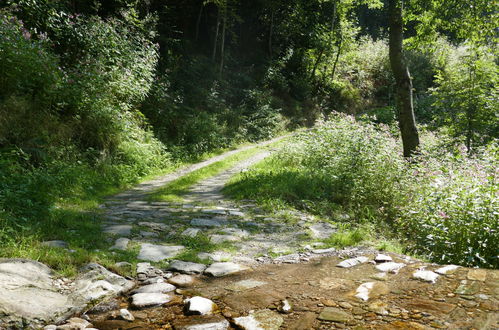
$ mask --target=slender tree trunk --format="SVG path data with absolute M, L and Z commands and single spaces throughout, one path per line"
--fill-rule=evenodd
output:
M 218 41 L 219 30 L 221 18 L 220 8 L 217 5 L 217 18 L 215 34 L 214 42 L 213 46 L 212 57 L 212 61 L 215 61 L 216 57 L 216 53 L 217 49 Z
M 204 3 L 201 3 L 200 9 L 198 15 L 196 22 L 195 39 L 197 41 L 199 37 L 199 29 L 202 16 L 203 9 L 204 7 Z
M 334 80 L 334 78 L 338 62 L 341 54 L 343 43 L 343 39 L 341 36 L 340 42 L 338 46 L 338 50 L 336 56 L 335 61 L 333 65 L 331 76 L 331 80 Z
M 333 38 L 334 29 L 336 22 L 336 18 L 337 2 L 335 1 L 333 5 L 333 13 L 331 19 L 330 34 L 328 40 L 328 44 L 331 45 Z M 319 55 L 315 61 L 311 75 L 311 81 L 315 80 L 316 71 L 321 61 L 323 55 L 325 51 L 325 47 L 322 47 L 320 51 Z
M 419 138 L 414 115 L 413 106 L 412 83 L 409 71 L 403 55 L 403 20 L 402 16 L 403 0 L 389 0 L 389 25 L 390 29 L 389 36 L 389 57 L 392 70 L 396 83 L 396 102 L 398 114 L 399 128 L 400 128 L 403 145 L 403 149 L 404 157 L 411 157 L 416 153 L 419 145 Z
M 224 62 L 225 44 L 226 31 L 227 21 L 227 7 L 225 7 L 224 10 L 223 22 L 222 33 L 221 48 L 219 72 L 220 78 L 222 75 Z
M 269 32 L 268 45 L 269 56 L 272 61 L 272 40 L 274 24 L 274 9 L 272 9 L 271 15 L 271 19 Z

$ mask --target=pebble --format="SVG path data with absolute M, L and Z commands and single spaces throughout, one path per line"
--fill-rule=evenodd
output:
M 418 270 L 412 274 L 413 278 L 428 282 L 435 283 L 439 276 L 438 274 L 432 271 L 424 270 Z
M 194 284 L 195 280 L 192 276 L 183 274 L 179 274 L 179 275 L 174 276 L 169 279 L 168 282 L 176 286 L 181 287 L 186 287 L 191 285 Z
M 406 266 L 407 265 L 403 263 L 389 262 L 384 262 L 386 263 L 382 263 L 376 266 L 376 269 L 383 272 L 398 273 L 398 271 L 402 268 Z
M 120 317 L 125 320 L 130 322 L 135 320 L 135 317 L 126 309 L 120 309 Z

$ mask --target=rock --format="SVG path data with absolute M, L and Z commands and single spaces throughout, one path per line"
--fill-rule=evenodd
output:
M 209 299 L 200 296 L 196 296 L 185 300 L 184 310 L 186 314 L 191 315 L 205 315 L 212 314 L 217 308 L 216 304 Z
M 192 262 L 188 262 L 177 260 L 175 260 L 169 264 L 169 270 L 171 270 L 186 274 L 199 274 L 203 272 L 206 268 L 206 265 Z
M 268 283 L 264 282 L 248 279 L 250 280 L 242 280 L 232 284 L 233 285 L 228 286 L 227 289 L 233 291 L 243 291 L 258 287 L 266 284 Z
M 403 263 L 389 262 L 384 262 L 386 263 L 382 263 L 376 266 L 376 269 L 383 272 L 398 273 L 398 271 L 402 268 L 406 266 L 407 265 Z
M 435 272 L 442 275 L 451 274 L 460 267 L 456 265 L 447 265 L 445 266 L 444 266 L 435 270 Z
M 132 306 L 137 308 L 141 308 L 160 305 L 167 303 L 172 300 L 173 296 L 161 293 L 137 293 L 132 296 Z
M 247 269 L 247 268 L 237 264 L 230 262 L 221 262 L 217 263 L 214 263 L 208 267 L 205 271 L 205 275 L 206 274 L 217 277 L 225 276 L 227 275 L 236 273 Z
M 367 257 L 361 256 L 359 257 L 353 258 L 345 260 L 336 265 L 338 266 L 336 267 L 345 268 L 349 268 L 360 264 L 365 263 L 369 260 Z
M 141 226 L 148 227 L 154 230 L 163 231 L 167 229 L 168 229 L 168 227 L 167 225 L 163 223 L 151 222 L 139 222 L 138 225 Z
M 128 280 L 123 277 L 113 273 L 101 266 L 95 263 L 91 263 L 81 268 L 82 275 L 81 273 L 74 282 L 75 289 L 74 294 L 79 299 L 83 299 L 84 304 L 98 300 L 111 297 L 116 296 L 133 288 L 134 284 L 133 282 Z
M 374 261 L 378 263 L 389 262 L 393 261 L 392 257 L 389 256 L 384 254 L 379 254 L 375 257 Z
M 193 237 L 197 236 L 197 235 L 201 230 L 197 228 L 187 228 L 180 234 L 183 236 Z
M 124 320 L 129 321 L 131 322 L 135 320 L 135 317 L 126 309 L 120 309 L 119 314 L 120 312 L 120 317 Z
M 376 300 L 378 301 L 374 301 L 368 305 L 367 310 L 375 313 L 381 315 L 387 315 L 388 313 L 388 307 L 387 303 L 383 302 L 384 301 Z
M 160 283 L 164 283 L 165 281 L 164 277 L 158 276 L 156 277 L 149 278 L 142 282 L 141 284 L 143 285 L 147 285 Z
M 435 283 L 439 276 L 438 274 L 432 271 L 424 270 L 418 270 L 413 273 L 413 278 L 428 282 Z
M 186 319 L 182 319 L 174 320 L 173 325 L 175 330 L 227 330 L 230 324 L 226 319 L 221 316 L 217 315 L 210 315 L 206 316 L 192 316 Z
M 109 234 L 114 235 L 125 236 L 129 236 L 131 232 L 132 228 L 132 225 L 112 225 L 104 228 L 103 232 Z
M 68 319 L 65 324 L 57 326 L 57 330 L 82 330 L 88 328 L 91 324 L 91 323 L 83 319 L 74 317 L 69 319 Z
M 329 248 L 325 249 L 314 249 L 311 251 L 315 254 L 326 254 L 331 253 L 336 251 L 336 248 Z
M 137 258 L 141 260 L 146 260 L 156 262 L 162 261 L 162 260 L 174 258 L 177 255 L 184 249 L 184 246 L 174 246 L 156 245 L 148 243 L 141 244 L 141 249 Z
M 263 309 L 265 310 L 260 310 L 250 314 L 250 315 L 243 317 L 238 317 L 233 319 L 234 324 L 243 330 L 278 330 L 283 322 L 283 318 L 277 313 L 267 309 Z
M 228 213 L 230 214 L 228 215 L 240 217 L 244 217 L 246 215 L 242 212 L 238 211 L 229 211 Z
M 198 218 L 194 218 L 196 219 L 192 219 L 190 223 L 192 226 L 211 227 L 220 227 L 223 225 L 218 221 L 210 219 Z
M 316 318 L 316 314 L 312 312 L 307 312 L 290 325 L 290 330 L 299 330 L 310 329 L 314 329 L 314 325 Z
M 157 283 L 146 285 L 134 290 L 133 293 L 166 293 L 174 291 L 177 288 L 173 285 L 168 283 L 163 283 L 159 282 L 161 283 Z
M 480 290 L 480 286 L 479 282 L 475 282 L 475 281 L 470 282 L 466 280 L 463 280 L 459 286 L 458 286 L 454 292 L 457 294 L 464 295 L 472 295 L 478 293 Z
M 160 236 L 158 234 L 154 232 L 144 231 L 140 231 L 139 234 L 140 236 L 145 238 L 150 237 L 156 237 Z
M 287 299 L 283 300 L 279 303 L 277 310 L 282 313 L 287 314 L 291 313 L 293 310 L 292 306 Z
M 320 239 L 324 239 L 328 238 L 334 233 L 337 231 L 337 228 L 333 225 L 329 223 L 323 222 L 319 222 L 310 226 L 309 228 L 312 234 L 312 238 Z
M 43 330 L 57 330 L 57 326 L 55 325 L 48 325 L 44 327 Z
M 68 247 L 68 243 L 64 241 L 60 240 L 53 240 L 49 241 L 45 241 L 40 244 L 47 247 L 58 248 L 66 248 Z
M 168 281 L 168 282 L 176 286 L 181 287 L 185 287 L 193 285 L 195 283 L 195 279 L 192 276 L 188 275 L 181 274 L 171 277 Z
M 203 213 L 214 214 L 222 215 L 226 215 L 226 210 L 222 209 L 206 209 L 202 210 Z
M 340 309 L 332 307 L 325 307 L 320 314 L 318 318 L 321 320 L 330 321 L 341 323 L 345 323 L 348 322 L 354 318 L 348 313 L 347 313 Z
M 221 232 L 225 234 L 240 237 L 247 237 L 249 236 L 249 232 L 245 230 L 237 228 L 226 228 L 221 230 Z
M 468 271 L 467 278 L 470 280 L 482 281 L 482 282 L 486 280 L 487 276 L 487 270 L 483 269 L 471 269 Z
M 113 249 L 122 250 L 124 251 L 127 250 L 128 245 L 130 241 L 130 239 L 126 238 L 119 238 L 115 241 L 114 245 L 109 249 Z
M 67 295 L 57 292 L 53 288 L 54 279 L 52 270 L 39 262 L 23 259 L 0 259 L 0 316 L 0 328 L 18 327 L 21 328 L 24 323 L 31 324 L 35 327 L 50 323 L 59 323 L 78 310 L 71 298 Z
M 94 306 L 88 311 L 85 313 L 90 314 L 100 314 L 115 310 L 119 308 L 119 304 L 117 300 L 116 299 L 112 299 L 112 300 L 102 302 Z
M 376 298 L 382 295 L 387 294 L 391 291 L 389 289 L 384 283 L 380 282 L 368 282 L 360 285 L 356 290 L 356 292 L 355 297 L 356 297 L 362 300 L 366 301 L 371 298 Z

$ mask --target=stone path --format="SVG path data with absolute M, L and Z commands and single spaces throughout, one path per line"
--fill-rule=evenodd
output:
M 224 197 L 221 190 L 229 178 L 268 156 L 271 152 L 263 151 L 228 170 L 193 186 L 182 203 L 148 202 L 148 194 L 166 183 L 236 152 L 231 152 L 141 185 L 131 190 L 112 197 L 102 205 L 104 221 L 103 231 L 109 235 L 111 252 L 126 251 L 144 262 L 137 263 L 135 282 L 114 274 L 95 264 L 87 265 L 76 280 L 57 279 L 48 268 L 36 262 L 23 260 L 0 260 L 0 325 L 15 325 L 6 329 L 16 329 L 30 323 L 36 328 L 51 321 L 59 325 L 46 325 L 45 330 L 74 329 L 164 329 L 203 330 L 356 329 L 499 329 L 499 271 L 430 264 L 406 256 L 363 248 L 336 249 L 306 244 L 312 238 L 325 239 L 337 230 L 333 224 L 318 221 L 309 215 L 294 211 L 268 215 L 250 201 L 237 203 Z M 192 251 L 197 253 L 196 257 L 205 263 L 192 262 Z M 65 247 L 64 242 L 53 241 L 46 244 Z M 120 262 L 115 267 L 132 267 L 130 263 Z M 199 242 L 205 250 L 192 250 Z M 76 313 L 77 317 L 63 321 Z
M 297 252 L 308 248 L 304 242 L 312 237 L 321 238 L 327 237 L 336 230 L 330 223 L 316 223 L 311 216 L 294 211 L 276 215 L 266 214 L 250 201 L 239 203 L 226 199 L 220 191 L 232 176 L 245 170 L 269 156 L 272 151 L 265 150 L 245 160 L 228 170 L 194 185 L 184 197 L 184 203 L 148 202 L 148 194 L 160 185 L 178 178 L 193 169 L 198 169 L 201 165 L 191 166 L 189 170 L 182 170 L 178 172 L 142 185 L 127 192 L 114 196 L 101 206 L 105 212 L 105 224 L 103 230 L 115 240 L 112 249 L 129 250 L 139 246 L 138 259 L 156 262 L 175 258 L 188 250 L 181 243 L 183 237 L 206 237 L 212 245 L 225 248 L 213 251 L 199 251 L 198 257 L 212 262 L 223 261 L 233 261 L 245 264 L 254 264 L 274 260 L 268 255 L 287 254 L 280 262 L 298 262 L 308 258 Z M 212 160 L 201 163 L 203 165 L 212 164 Z M 316 254 L 327 254 L 328 251 L 320 251 Z M 262 145 L 276 141 L 275 139 Z

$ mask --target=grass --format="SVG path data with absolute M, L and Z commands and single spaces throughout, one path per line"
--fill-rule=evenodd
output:
M 233 167 L 238 163 L 259 153 L 265 148 L 275 147 L 282 143 L 282 141 L 278 141 L 263 147 L 259 147 L 259 146 L 245 150 L 230 156 L 220 161 L 214 163 L 185 175 L 174 181 L 155 191 L 149 198 L 150 201 L 183 202 L 182 196 L 186 194 L 193 185 L 201 181 L 214 176 Z

